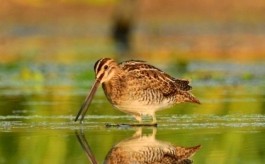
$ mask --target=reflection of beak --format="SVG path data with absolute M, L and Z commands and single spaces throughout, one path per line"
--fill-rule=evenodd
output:
M 98 162 L 97 162 L 95 157 L 87 141 L 83 132 L 82 131 L 81 129 L 80 131 L 76 131 L 75 133 L 79 142 L 81 145 L 87 156 L 87 157 L 91 164 L 98 164 Z
M 93 98 L 94 94 L 95 94 L 98 87 L 100 83 L 100 80 L 98 79 L 97 78 L 92 87 L 92 88 L 89 93 L 81 107 L 75 119 L 76 122 L 79 118 L 81 115 L 80 122 L 81 124 L 82 122 L 90 104 Z

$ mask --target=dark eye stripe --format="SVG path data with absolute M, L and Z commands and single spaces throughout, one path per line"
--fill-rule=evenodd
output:
M 95 63 L 94 68 L 94 69 L 96 73 L 100 71 L 101 70 L 103 65 L 108 61 L 112 59 L 109 58 L 104 58 L 99 60 Z
M 99 59 L 94 65 L 94 70 L 96 73 L 96 67 L 97 69 L 99 62 L 103 59 Z

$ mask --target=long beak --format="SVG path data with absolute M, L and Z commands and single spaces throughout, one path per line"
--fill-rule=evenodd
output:
M 81 107 L 75 119 L 76 122 L 79 118 L 81 115 L 80 122 L 81 124 L 83 120 L 88 109 L 88 107 L 90 104 L 93 98 L 94 94 L 95 94 L 98 87 L 100 83 L 100 80 L 96 79 L 96 80 L 93 85 L 92 88 L 89 93 Z

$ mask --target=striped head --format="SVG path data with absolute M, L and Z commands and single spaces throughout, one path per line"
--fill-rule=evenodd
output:
M 116 71 L 118 67 L 117 61 L 116 63 L 113 59 L 109 58 L 103 58 L 101 59 L 100 59 L 96 62 L 94 66 L 94 70 L 96 75 L 96 80 L 100 81 L 100 83 L 103 83 L 110 80 L 112 78 Z
M 100 84 L 110 80 L 116 72 L 118 68 L 118 64 L 112 59 L 108 58 L 102 58 L 96 62 L 94 66 L 94 70 L 96 75 L 96 79 L 84 102 L 81 107 L 75 119 L 76 122 L 79 118 L 80 120 L 80 122 L 82 122 L 84 118 L 90 104 L 96 92 L 98 87 Z

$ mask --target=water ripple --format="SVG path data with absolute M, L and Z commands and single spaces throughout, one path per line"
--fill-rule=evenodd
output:
M 82 125 L 78 122 L 74 122 L 74 116 L 70 115 L 48 116 L 35 115 L 29 116 L 20 116 L 10 115 L 8 116 L 0 116 L 0 131 L 14 131 L 20 129 L 56 129 L 58 130 L 63 129 L 68 130 L 84 128 L 87 129 L 101 128 L 105 128 L 105 123 L 135 123 L 135 120 L 131 117 L 126 115 L 124 116 L 95 115 L 88 115 Z M 158 128 L 175 129 L 212 129 L 237 128 L 256 129 L 265 128 L 265 115 L 257 114 L 253 114 L 249 115 L 226 115 L 222 116 L 216 115 L 168 115 L 158 116 Z

